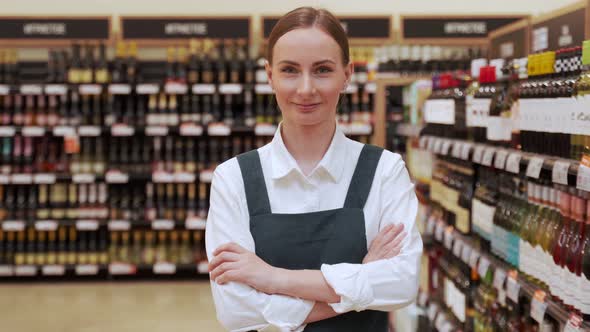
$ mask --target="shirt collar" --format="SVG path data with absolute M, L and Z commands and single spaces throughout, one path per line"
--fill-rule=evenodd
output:
M 329 147 L 322 159 L 318 164 L 311 174 L 313 174 L 320 169 L 324 170 L 331 178 L 335 182 L 339 182 L 344 169 L 344 163 L 346 152 L 346 137 L 337 124 L 333 138 Z M 281 131 L 281 127 L 282 123 L 280 123 L 271 143 L 272 155 L 272 179 L 279 179 L 288 175 L 293 171 L 296 171 L 303 175 L 296 161 L 287 149 L 282 138 Z

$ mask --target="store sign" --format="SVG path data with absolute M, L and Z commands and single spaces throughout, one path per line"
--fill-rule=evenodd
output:
M 462 17 L 452 18 L 404 17 L 402 20 L 403 38 L 407 39 L 418 38 L 422 39 L 437 38 L 486 38 L 489 32 L 519 20 L 523 17 L 478 17 L 474 18 Z
M 585 38 L 586 8 L 582 8 L 548 19 L 544 21 L 533 24 L 531 32 L 531 52 L 537 52 L 551 50 L 557 50 L 561 48 L 577 46 L 581 45 Z
M 346 32 L 349 38 L 380 38 L 387 39 L 391 38 L 392 29 L 391 26 L 391 17 L 387 16 L 381 17 L 368 17 L 364 18 L 360 17 L 338 17 L 339 20 L 343 28 Z M 263 30 L 264 38 L 268 38 L 272 30 L 280 18 L 274 17 L 265 17 L 263 20 Z
M 110 21 L 108 17 L 100 18 L 42 18 L 44 17 L 36 18 L 31 17 L 25 18 L 16 18 L 4 17 L 0 19 L 0 39 L 25 40 L 52 39 L 51 40 L 87 39 L 102 40 L 109 39 L 110 35 Z
M 521 58 L 527 56 L 528 52 L 526 48 L 526 40 L 528 32 L 527 26 L 523 28 L 491 38 L 491 59 L 502 58 L 506 59 L 509 58 Z
M 123 39 L 177 39 L 200 38 L 249 38 L 250 24 L 249 18 L 243 18 L 239 17 L 233 18 L 194 18 L 184 17 L 180 18 L 172 17 L 153 17 L 149 18 L 129 17 L 121 17 L 121 27 Z

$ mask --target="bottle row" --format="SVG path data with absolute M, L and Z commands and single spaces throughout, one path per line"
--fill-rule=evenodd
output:
M 107 170 L 117 170 L 124 173 L 142 174 L 163 172 L 168 173 L 195 173 L 214 168 L 219 164 L 239 154 L 262 146 L 273 140 L 272 136 L 257 137 L 245 136 L 199 138 L 182 136 L 81 137 L 75 136 L 55 137 L 47 135 L 40 137 L 23 136 L 18 134 L 12 137 L 0 137 L 0 173 L 5 174 L 30 174 L 41 173 L 74 174 L 82 173 L 104 175 Z
M 44 95 L 20 94 L 0 96 L 0 126 L 48 126 L 67 125 L 71 126 L 90 125 L 97 126 L 119 124 L 125 124 L 143 127 L 147 125 L 158 126 L 177 126 L 181 123 L 192 123 L 200 125 L 222 122 L 229 126 L 241 126 L 252 127 L 257 123 L 277 124 L 282 119 L 273 95 L 254 94 L 252 90 L 243 90 L 236 94 L 184 94 L 180 95 L 160 93 L 148 94 L 109 95 L 105 94 L 87 95 L 74 91 L 60 95 Z M 360 122 L 371 123 L 371 115 L 373 107 L 373 95 L 366 90 L 357 89 L 341 100 L 339 107 L 340 120 L 344 123 Z
M 484 50 L 478 48 L 453 46 L 413 45 L 400 45 L 394 44 L 380 47 L 375 49 L 375 55 L 378 65 L 378 71 L 382 73 L 417 74 L 428 74 L 456 70 L 469 70 L 472 59 L 482 58 Z
M 423 202 L 428 202 L 432 210 L 428 222 L 424 224 L 425 234 L 431 235 L 456 257 L 450 264 L 453 268 L 464 266 L 468 281 L 474 269 L 482 280 L 487 279 L 497 289 L 503 284 L 495 278 L 505 279 L 508 268 L 519 272 L 522 279 L 543 294 L 541 303 L 550 302 L 552 307 L 558 307 L 563 316 L 574 315 L 590 320 L 590 228 L 590 213 L 588 209 L 590 196 L 588 192 L 552 182 L 549 178 L 513 173 L 452 158 L 443 157 L 435 162 L 429 192 L 430 199 L 426 199 L 424 194 L 419 195 Z M 503 278 L 487 275 L 490 263 L 496 261 L 499 256 L 505 263 L 495 265 L 503 267 Z M 464 309 L 454 307 L 456 300 L 447 301 L 455 314 L 463 323 Z M 504 292 L 514 292 L 507 283 L 505 288 L 498 289 L 499 297 Z M 488 311 L 480 317 L 484 322 L 494 314 Z M 465 280 L 458 280 L 456 284 L 465 285 Z M 534 317 L 540 324 L 544 318 Z M 518 301 L 518 295 L 512 295 L 514 301 Z M 474 240 L 466 240 L 470 234 Z M 474 300 L 478 297 L 470 295 Z
M 42 184 L 34 186 L 10 185 L 0 185 L 0 220 L 18 221 L 53 220 L 73 221 L 81 219 L 98 220 L 127 220 L 134 224 L 157 220 L 170 220 L 184 222 L 188 219 L 206 219 L 209 203 L 209 184 L 203 183 L 169 183 L 119 184 L 108 185 L 103 183 L 79 184 L 58 182 L 54 184 Z
M 443 245 L 443 240 L 429 246 L 422 262 L 431 274 L 426 277 L 427 291 L 423 290 L 419 298 L 419 305 L 425 307 L 431 328 L 441 331 L 484 331 L 488 332 L 519 331 L 543 331 L 554 332 L 561 331 L 560 324 L 570 324 L 576 328 L 588 328 L 579 315 L 569 316 L 557 306 L 540 291 L 521 278 L 515 270 L 508 270 L 499 262 L 488 256 L 483 255 L 479 258 L 466 263 L 461 257 L 462 245 L 449 248 Z M 457 255 L 455 247 L 460 247 Z
M 29 228 L 16 232 L 5 232 L 0 230 L 0 277 L 47 275 L 66 275 L 66 271 L 74 269 L 73 275 L 98 275 L 101 269 L 108 268 L 109 275 L 122 275 L 135 274 L 141 269 L 147 267 L 155 274 L 174 274 L 182 268 L 192 269 L 194 276 L 198 273 L 207 273 L 204 249 L 203 235 L 202 231 L 179 230 L 161 231 L 145 230 L 121 231 L 108 231 L 104 226 L 94 231 L 81 231 L 72 226 L 61 226 L 57 229 L 48 231 Z
M 473 62 L 472 72 L 479 72 L 478 82 L 465 74 L 442 74 L 433 78 L 433 92 L 424 106 L 424 117 L 428 125 L 426 129 L 430 133 L 451 138 L 469 139 L 478 142 L 488 142 L 494 145 L 522 149 L 523 151 L 579 160 L 583 153 L 590 152 L 589 143 L 590 131 L 586 123 L 590 116 L 589 111 L 588 87 L 590 58 L 590 41 L 586 41 L 583 48 L 577 47 L 531 55 L 527 58 L 517 59 L 506 62 L 501 59 L 494 59 L 488 63 L 484 60 Z

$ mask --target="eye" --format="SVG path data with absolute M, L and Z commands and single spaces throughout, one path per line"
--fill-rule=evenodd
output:
M 296 68 L 292 66 L 285 66 L 280 69 L 281 72 L 289 74 L 292 74 L 297 72 Z
M 317 68 L 316 71 L 319 74 L 327 74 L 333 72 L 332 68 L 331 68 L 327 66 L 321 66 Z

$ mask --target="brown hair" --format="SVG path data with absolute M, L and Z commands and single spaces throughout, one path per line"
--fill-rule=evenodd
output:
M 318 27 L 332 37 L 341 48 L 343 65 L 347 65 L 350 61 L 349 50 L 349 45 L 347 35 L 339 21 L 332 13 L 324 9 L 316 9 L 312 7 L 299 7 L 282 16 L 273 28 L 268 39 L 267 56 L 269 63 L 272 63 L 272 55 L 274 46 L 279 38 L 288 32 L 296 29 Z

